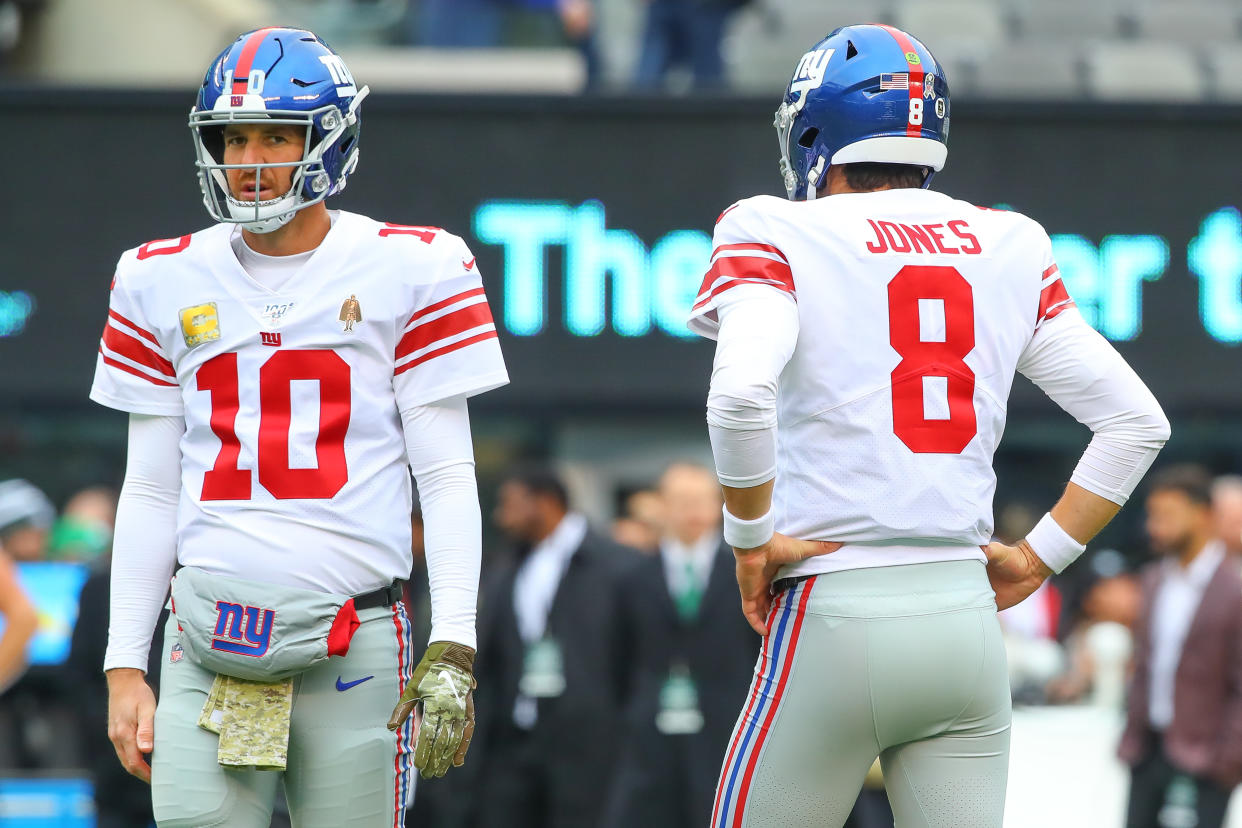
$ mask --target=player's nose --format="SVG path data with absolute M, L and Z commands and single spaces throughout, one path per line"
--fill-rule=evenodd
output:
M 250 164 L 257 164 L 263 162 L 262 149 L 260 142 L 256 141 L 247 141 L 242 149 L 241 158 L 241 163 Z

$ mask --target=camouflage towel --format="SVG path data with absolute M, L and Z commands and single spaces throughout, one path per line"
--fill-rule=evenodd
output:
M 218 763 L 228 767 L 252 767 L 259 770 L 282 770 L 286 768 L 293 685 L 292 678 L 276 682 L 258 682 L 217 674 L 198 720 L 198 726 L 219 735 Z

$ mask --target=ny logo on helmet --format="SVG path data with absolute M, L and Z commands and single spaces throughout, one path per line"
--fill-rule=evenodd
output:
M 318 59 L 326 66 L 337 88 L 338 95 L 343 97 L 356 95 L 357 92 L 354 79 L 340 56 L 335 54 L 320 55 Z
M 253 657 L 262 657 L 268 651 L 274 620 L 275 610 L 242 605 L 223 601 L 216 601 L 218 616 L 211 647 L 215 650 Z
M 806 53 L 801 59 L 796 69 L 790 84 L 790 93 L 799 95 L 799 99 L 794 105 L 800 108 L 804 102 L 806 94 L 810 91 L 819 88 L 823 81 L 829 61 L 836 49 L 820 49 Z

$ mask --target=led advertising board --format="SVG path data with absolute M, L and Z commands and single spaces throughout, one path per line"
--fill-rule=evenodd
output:
M 712 345 L 692 338 L 683 324 L 709 255 L 711 224 L 737 198 L 780 190 L 769 101 L 521 100 L 377 97 L 366 104 L 360 169 L 335 205 L 398 223 L 440 226 L 464 236 L 479 259 L 513 379 L 511 387 L 480 399 L 485 406 L 544 405 L 585 408 L 702 405 Z M 1135 364 L 1170 412 L 1241 408 L 1235 388 L 1242 384 L 1242 219 L 1236 116 L 1209 110 L 978 105 L 955 110 L 949 163 L 933 187 L 978 204 L 1019 209 L 1048 228 L 1066 285 L 1087 318 Z M 209 220 L 199 201 L 183 100 L 163 94 L 6 93 L 0 100 L 15 135 L 24 136 L 22 162 L 9 168 L 10 188 L 0 232 L 0 382 L 8 402 L 27 400 L 85 404 L 114 261 L 122 249 L 202 228 Z M 1039 392 L 1019 382 L 1012 397 L 1015 412 L 1035 404 Z

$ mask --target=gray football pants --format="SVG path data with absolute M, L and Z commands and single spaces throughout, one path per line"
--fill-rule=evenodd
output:
M 819 575 L 782 591 L 774 602 L 753 685 L 728 746 L 713 809 L 712 828 L 839 828 L 848 816 L 868 770 L 878 755 L 898 828 L 1001 828 L 1003 816 L 1008 762 L 1011 709 L 1006 663 L 993 594 L 980 561 L 958 561 L 853 570 Z
M 160 694 L 156 712 L 152 786 L 154 814 L 159 828 L 268 828 L 278 785 L 283 783 L 293 828 L 399 828 L 411 781 L 412 718 L 396 734 L 387 730 L 386 723 L 412 670 L 410 625 L 402 606 L 359 610 L 360 623 L 346 656 L 326 659 L 295 678 L 286 772 L 223 768 L 217 761 L 218 737 L 195 724 L 215 676 L 184 657 L 170 662 L 171 647 L 177 642 L 176 620 L 171 617 L 166 628 Z

